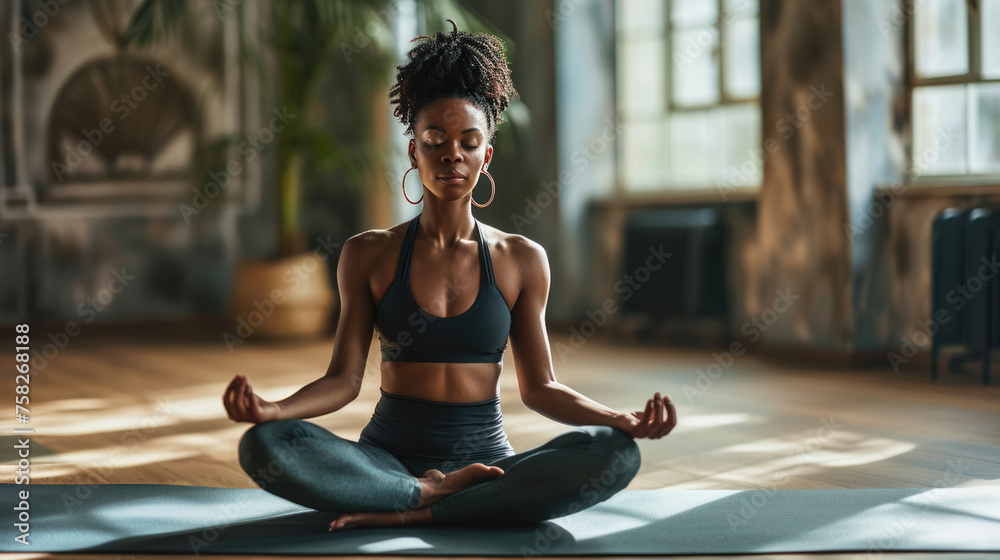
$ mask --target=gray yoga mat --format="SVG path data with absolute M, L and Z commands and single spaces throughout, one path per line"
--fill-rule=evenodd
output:
M 361 528 L 329 533 L 326 527 L 336 514 L 318 512 L 289 502 L 261 490 L 148 484 L 107 485 L 0 484 L 0 523 L 5 529 L 0 552 L 99 552 L 209 554 L 312 554 L 486 556 L 603 555 L 767 553 L 833 551 L 1000 551 L 1000 488 L 812 490 L 657 490 L 623 491 L 604 502 L 574 514 L 523 528 L 468 529 L 451 527 Z M 17 543 L 19 491 L 28 490 L 28 545 Z

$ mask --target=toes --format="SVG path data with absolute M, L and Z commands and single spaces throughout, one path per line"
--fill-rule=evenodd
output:
M 504 471 L 498 467 L 492 466 L 488 466 L 484 465 L 480 472 L 477 473 L 478 476 L 485 478 L 490 478 L 495 477 L 501 475 Z
M 343 529 L 349 527 L 352 520 L 349 516 L 341 516 L 330 523 L 330 526 L 328 530 L 332 531 L 333 530 Z
M 437 469 L 430 469 L 424 473 L 423 478 L 428 478 L 437 481 L 443 480 L 447 476 L 443 472 Z

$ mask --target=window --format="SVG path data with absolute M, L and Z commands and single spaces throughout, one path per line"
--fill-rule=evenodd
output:
M 910 66 L 912 89 L 912 167 L 916 175 L 968 175 L 1000 172 L 1000 45 L 1000 34 L 996 31 L 1000 20 L 1000 0 L 923 0 L 914 3 L 910 34 Z M 992 22 L 992 29 L 988 29 L 988 22 Z
M 676 190 L 759 187 L 763 175 L 755 153 L 760 144 L 760 69 L 758 7 L 756 0 L 620 0 L 616 2 L 617 103 L 623 131 L 618 160 L 619 180 L 627 191 Z

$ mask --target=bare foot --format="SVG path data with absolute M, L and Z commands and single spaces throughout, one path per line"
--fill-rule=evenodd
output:
M 482 463 L 474 463 L 461 469 L 446 474 L 436 469 L 431 469 L 425 472 L 423 477 L 418 479 L 421 485 L 421 494 L 420 501 L 416 504 L 416 508 L 422 508 L 431 505 L 460 490 L 501 476 L 504 472 L 500 467 L 488 466 Z
M 410 511 L 388 512 L 366 512 L 342 515 L 331 522 L 329 531 L 360 527 L 392 526 L 399 525 L 429 525 L 432 521 L 430 507 Z
M 482 463 L 475 463 L 463 468 L 446 474 L 436 469 L 425 471 L 424 477 L 418 478 L 421 485 L 421 497 L 414 510 L 398 510 L 394 512 L 365 512 L 342 515 L 331 522 L 329 531 L 355 527 L 401 525 L 424 525 L 433 523 L 429 506 L 460 490 L 501 476 L 504 472 L 500 467 L 487 466 Z

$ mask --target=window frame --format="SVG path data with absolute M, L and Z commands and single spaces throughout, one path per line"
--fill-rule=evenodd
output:
M 735 97 L 728 94 L 726 73 L 727 65 L 725 48 L 727 39 L 726 26 L 732 20 L 749 17 L 756 21 L 758 57 L 761 49 L 761 36 L 760 1 L 752 16 L 738 16 L 726 10 L 726 0 L 711 0 L 716 6 L 716 16 L 705 24 L 713 28 L 717 36 L 716 49 L 717 62 L 716 75 L 719 98 L 715 102 L 692 105 L 676 104 L 674 97 L 674 50 L 673 39 L 675 31 L 686 29 L 674 25 L 672 14 L 674 0 L 659 0 L 663 10 L 663 26 L 658 32 L 625 39 L 621 37 L 621 23 L 617 20 L 619 13 L 618 3 L 629 0 L 615 0 L 614 8 L 615 86 L 615 106 L 617 117 L 626 126 L 654 117 L 669 131 L 669 120 L 676 114 L 704 112 L 742 105 L 754 105 L 759 119 L 762 110 L 761 101 L 762 77 L 758 79 L 757 91 L 753 96 Z M 656 116 L 624 110 L 621 104 L 621 82 L 619 78 L 619 55 L 625 42 L 636 42 L 655 37 L 663 42 L 663 67 L 664 95 L 658 107 Z M 669 177 L 669 173 L 665 173 L 654 188 L 630 187 L 621 171 L 622 145 L 616 147 L 616 165 L 615 196 L 628 199 L 657 200 L 689 199 L 718 201 L 721 185 L 716 179 L 701 185 L 675 183 Z M 730 193 L 729 197 L 735 200 L 756 199 L 763 185 L 763 177 L 753 186 L 742 186 Z M 756 135 L 758 141 L 754 148 L 763 148 L 763 130 L 761 122 Z M 669 140 L 664 145 L 669 151 Z
M 725 47 L 727 38 L 725 21 L 726 15 L 724 8 L 726 0 L 710 0 L 716 3 L 717 17 L 710 21 L 710 25 L 714 27 L 718 37 L 717 47 L 718 51 L 717 80 L 719 95 L 718 101 L 714 103 L 694 105 L 677 105 L 674 100 L 673 89 L 673 45 L 672 40 L 675 29 L 671 16 L 674 0 L 662 0 L 664 4 L 665 29 L 663 35 L 666 52 L 667 70 L 670 80 L 666 89 L 666 96 L 667 100 L 666 111 L 668 115 L 674 112 L 688 112 L 708 110 L 726 105 L 733 105 L 747 103 L 756 103 L 760 106 L 761 94 L 760 96 L 761 83 L 758 82 L 757 94 L 752 97 L 735 98 L 728 95 L 726 85 L 726 66 Z M 754 17 L 758 23 L 758 57 L 760 53 L 760 10 L 758 1 L 758 8 Z
M 967 52 L 968 67 L 966 73 L 958 75 L 931 77 L 921 77 L 917 74 L 916 45 L 916 6 L 912 4 L 906 23 L 905 67 L 909 114 L 910 134 L 907 158 L 907 166 L 904 172 L 909 184 L 931 187 L 936 187 L 951 184 L 958 186 L 967 186 L 981 184 L 995 184 L 1000 176 L 1000 170 L 972 171 L 973 146 L 972 141 L 972 100 L 970 84 L 979 84 L 1000 83 L 1000 76 L 993 78 L 985 78 L 982 71 L 982 37 L 981 2 L 977 0 L 966 0 Z M 919 172 L 914 169 L 914 161 L 915 131 L 913 127 L 914 122 L 915 96 L 918 88 L 940 86 L 959 85 L 965 86 L 966 106 L 966 125 L 965 138 L 966 148 L 965 163 L 966 173 L 945 173 Z

